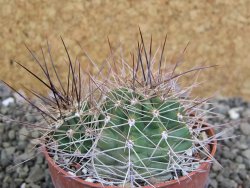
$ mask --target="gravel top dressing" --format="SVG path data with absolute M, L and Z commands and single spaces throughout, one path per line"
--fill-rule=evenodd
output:
M 25 103 L 14 93 L 0 83 L 0 168 L 0 188 L 41 188 L 48 188 L 53 187 L 46 162 L 42 154 L 38 153 L 35 147 L 37 140 L 40 136 L 39 132 L 34 131 L 30 131 L 29 126 L 37 122 L 42 117 L 34 116 L 36 110 L 32 109 L 29 105 Z M 225 98 L 220 98 L 212 101 L 216 113 L 220 113 L 222 116 L 212 120 L 212 124 L 219 124 L 232 122 L 230 130 L 223 136 L 228 139 L 219 142 L 217 152 L 215 158 L 220 162 L 221 166 L 215 163 L 210 174 L 209 188 L 250 188 L 250 104 L 238 98 L 233 98 L 229 99 Z

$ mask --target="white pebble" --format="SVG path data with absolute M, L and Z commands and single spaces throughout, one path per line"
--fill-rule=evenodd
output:
M 22 183 L 20 187 L 21 188 L 25 188 L 26 187 L 26 183 Z
M 204 141 L 208 140 L 208 136 L 207 136 L 206 132 L 202 131 L 200 134 L 202 139 L 200 139 Z
M 190 148 L 185 151 L 185 152 L 188 156 L 192 156 L 192 149 Z
M 88 176 L 85 180 L 85 181 L 93 183 L 94 181 L 95 180 L 89 177 Z
M 10 97 L 2 101 L 2 105 L 5 106 L 9 106 L 9 104 L 14 103 L 14 98 Z
M 183 176 L 184 176 L 188 175 L 188 172 L 182 170 Z
M 239 113 L 239 109 L 237 108 L 232 108 L 234 109 L 230 109 L 228 112 L 229 115 L 232 120 L 234 120 L 239 119 L 240 115 Z
M 82 171 L 83 174 L 87 174 L 87 168 L 83 168 Z
M 67 173 L 70 174 L 72 176 L 76 176 L 76 174 L 70 171 Z
M 55 160 L 53 161 L 58 161 L 59 158 L 58 155 L 54 155 L 53 159 Z
M 67 165 L 70 161 L 70 159 L 68 158 L 64 158 L 65 165 L 66 163 Z

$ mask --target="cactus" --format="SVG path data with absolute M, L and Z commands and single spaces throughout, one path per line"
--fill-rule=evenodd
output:
M 89 111 L 89 106 L 87 102 L 85 102 L 81 105 L 80 110 L 73 112 L 68 112 L 70 113 L 63 116 L 65 117 L 60 117 L 59 121 L 56 122 L 54 126 L 55 131 L 52 131 L 51 133 L 53 140 L 53 141 L 57 147 L 58 150 L 68 153 L 74 153 L 78 154 L 83 153 L 87 153 L 90 148 L 91 148 L 93 140 L 93 137 L 95 129 L 95 124 L 93 123 L 95 118 L 93 114 Z
M 145 94 L 136 92 L 127 88 L 120 88 L 112 91 L 107 94 L 107 98 L 103 106 L 103 112 L 104 116 L 102 116 L 103 122 L 102 128 L 96 149 L 95 165 L 99 174 L 107 175 L 111 176 L 115 173 L 118 179 L 130 176 L 138 179 L 142 178 L 145 179 L 152 177 L 162 176 L 171 171 L 172 165 L 180 165 L 177 161 L 181 159 L 178 156 L 192 147 L 191 134 L 188 127 L 184 121 L 180 120 L 179 116 L 186 116 L 181 103 L 176 99 L 164 99 L 156 94 L 145 97 Z
M 134 187 L 145 185 L 155 186 L 152 180 L 165 181 L 172 179 L 177 179 L 181 176 L 197 170 L 198 165 L 204 161 L 209 162 L 214 158 L 210 155 L 208 145 L 216 140 L 216 136 L 209 138 L 205 132 L 210 125 L 203 126 L 203 117 L 209 111 L 204 111 L 201 107 L 207 99 L 190 99 L 188 95 L 195 86 L 197 82 L 182 89 L 179 88 L 178 82 L 183 75 L 193 72 L 198 72 L 208 67 L 195 68 L 179 74 L 175 73 L 180 61 L 169 71 L 164 66 L 164 52 L 166 37 L 163 44 L 161 53 L 152 55 L 152 37 L 150 44 L 149 52 L 147 52 L 141 32 L 140 34 L 141 40 L 138 44 L 137 53 L 132 55 L 132 65 L 126 62 L 123 57 L 119 63 L 115 57 L 114 52 L 111 47 L 111 55 L 113 64 L 108 60 L 100 68 L 90 59 L 91 63 L 98 73 L 82 75 L 79 62 L 77 71 L 77 63 L 73 66 L 69 53 L 63 40 L 69 63 L 67 81 L 67 88 L 64 87 L 56 71 L 48 44 L 48 51 L 51 63 L 59 85 L 52 81 L 43 51 L 42 51 L 45 68 L 33 52 L 29 50 L 47 78 L 47 82 L 19 63 L 17 63 L 30 73 L 51 91 L 52 96 L 48 97 L 29 90 L 33 94 L 44 104 L 39 107 L 20 93 L 18 93 L 43 115 L 46 128 L 36 127 L 43 132 L 42 143 L 58 165 L 72 174 L 77 175 L 81 170 L 85 173 L 78 176 L 86 180 L 91 177 L 97 182 L 107 185 L 114 185 Z M 109 72 L 108 76 L 103 72 L 106 64 Z M 78 164 L 79 168 L 72 168 L 72 164 Z

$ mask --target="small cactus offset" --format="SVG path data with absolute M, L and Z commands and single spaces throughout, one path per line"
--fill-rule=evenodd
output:
M 187 74 L 196 73 L 209 67 L 194 68 L 182 73 L 176 73 L 180 62 L 176 63 L 172 68 L 168 69 L 165 61 L 164 52 L 166 37 L 160 53 L 152 51 L 152 37 L 148 50 L 145 46 L 141 32 L 136 53 L 132 55 L 132 61 L 128 62 L 122 57 L 116 55 L 111 46 L 111 55 L 100 68 L 90 58 L 90 63 L 98 74 L 82 73 L 79 62 L 73 63 L 66 46 L 63 42 L 69 60 L 69 68 L 66 87 L 64 87 L 56 70 L 48 47 L 50 61 L 57 79 L 56 83 L 52 81 L 43 52 L 45 68 L 32 51 L 32 55 L 46 76 L 48 82 L 45 82 L 30 70 L 18 63 L 36 78 L 42 82 L 52 93 L 51 97 L 43 96 L 31 90 L 31 92 L 41 100 L 43 104 L 41 108 L 25 98 L 30 104 L 39 110 L 45 119 L 46 128 L 37 127 L 43 132 L 42 144 L 57 164 L 73 176 L 77 176 L 87 181 L 97 182 L 106 185 L 113 185 L 123 187 L 138 187 L 146 185 L 154 186 L 155 183 L 176 179 L 198 169 L 199 165 L 203 162 L 210 162 L 214 160 L 210 153 L 209 145 L 216 141 L 217 135 L 210 137 L 206 134 L 206 130 L 211 128 L 210 124 L 204 122 L 204 117 L 209 111 L 200 107 L 208 100 L 199 98 L 192 99 L 189 94 L 197 84 L 194 77 L 194 83 L 181 89 L 179 85 L 180 80 Z M 183 56 L 184 50 L 179 56 Z

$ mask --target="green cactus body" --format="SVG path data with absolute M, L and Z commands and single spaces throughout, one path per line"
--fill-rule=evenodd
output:
M 53 133 L 52 132 L 54 141 L 57 143 L 59 149 L 64 152 L 69 153 L 86 153 L 91 147 L 93 142 L 92 133 L 88 132 L 95 129 L 92 129 L 93 126 L 94 116 L 89 113 L 89 106 L 86 102 L 81 106 L 80 110 L 70 114 L 63 117 L 63 121 L 61 125 L 57 125 L 56 129 Z
M 184 113 L 180 103 L 176 100 L 163 100 L 158 96 L 144 98 L 142 94 L 139 94 L 124 88 L 111 91 L 107 94 L 107 98 L 103 108 L 105 116 L 100 117 L 105 119 L 101 130 L 100 137 L 97 146 L 95 161 L 97 168 L 99 174 L 116 176 L 124 179 L 128 174 L 126 173 L 134 173 L 135 177 L 141 177 L 146 178 L 150 176 L 156 176 L 162 172 L 167 171 L 168 167 L 171 163 L 171 158 L 177 158 L 177 154 L 185 151 L 192 147 L 191 135 L 187 126 L 185 123 L 179 120 L 178 115 Z

